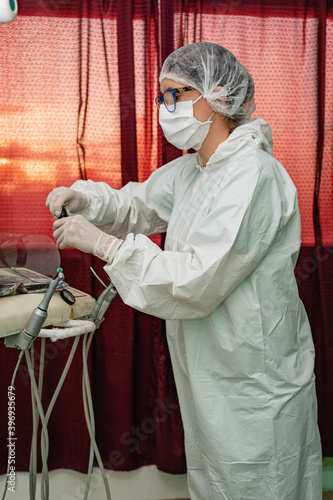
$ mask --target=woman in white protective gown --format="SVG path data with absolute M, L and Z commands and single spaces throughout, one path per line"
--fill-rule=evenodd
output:
M 194 149 L 196 153 L 183 156 L 158 169 L 143 183 L 131 182 L 118 191 L 103 183 L 77 180 L 71 188 L 58 187 L 49 194 L 46 204 L 56 218 L 65 204 L 70 217 L 54 221 L 54 236 L 60 249 L 69 245 L 98 256 L 106 262 L 105 269 L 125 303 L 141 311 L 167 320 L 167 337 L 179 399 L 184 430 L 189 492 L 192 500 L 321 500 L 321 447 L 318 429 L 314 371 L 314 349 L 308 319 L 298 293 L 294 270 L 301 242 L 301 228 L 296 188 L 282 165 L 273 157 L 271 129 L 263 119 L 250 117 L 255 109 L 253 80 L 244 66 L 224 47 L 209 42 L 199 42 L 182 47 L 171 54 L 165 61 L 160 75 L 161 95 L 156 98 L 160 124 L 167 140 L 180 149 Z M 166 231 L 165 249 L 161 250 L 147 236 Z

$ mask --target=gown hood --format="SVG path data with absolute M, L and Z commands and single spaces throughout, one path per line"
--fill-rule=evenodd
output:
M 271 127 L 266 121 L 260 118 L 252 118 L 236 128 L 229 137 L 229 138 L 220 144 L 207 163 L 205 168 L 209 167 L 214 168 L 217 163 L 235 153 L 245 145 L 251 143 L 255 147 L 260 149 L 273 156 L 273 141 Z M 200 165 L 199 156 L 197 153 L 197 161 L 199 167 Z

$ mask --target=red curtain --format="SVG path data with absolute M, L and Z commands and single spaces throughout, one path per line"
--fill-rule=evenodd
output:
M 275 156 L 287 169 L 298 189 L 302 221 L 303 244 L 296 272 L 300 293 L 308 311 L 317 352 L 316 365 L 319 418 L 324 454 L 333 455 L 333 402 L 330 389 L 333 382 L 332 295 L 333 269 L 332 185 L 333 77 L 333 11 L 331 2 L 296 0 L 250 0 L 159 0 L 114 1 L 100 0 L 20 0 L 18 18 L 12 23 L 0 26 L 0 120 L 1 124 L 0 149 L 1 200 L 0 231 L 52 235 L 52 219 L 45 207 L 46 196 L 53 187 L 72 184 L 78 178 L 105 181 L 117 189 L 130 180 L 144 181 L 152 171 L 181 153 L 162 139 L 153 100 L 159 91 L 158 74 L 162 62 L 171 51 L 182 45 L 196 41 L 211 41 L 228 47 L 250 71 L 256 84 L 257 115 L 272 125 Z M 91 373 L 98 443 L 106 468 L 126 470 L 153 463 L 166 472 L 180 473 L 185 471 L 182 427 L 162 321 L 132 310 L 116 297 L 101 328 L 95 335 L 89 360 Z M 50 441 L 49 468 L 70 468 L 84 472 L 87 466 L 89 442 L 84 420 L 81 396 L 81 353 L 77 354 L 49 423 Z M 27 470 L 32 426 L 29 406 L 30 388 L 24 361 L 17 376 L 17 470 Z M 72 285 L 96 296 L 102 290 L 99 282 L 91 277 L 89 267 L 92 263 L 102 278 L 107 279 L 100 261 L 75 250 L 61 251 L 66 280 Z M 48 345 L 43 398 L 45 406 L 50 399 L 71 346 L 71 341 Z M 0 441 L 6 443 L 6 394 L 18 352 L 0 345 Z M 6 469 L 6 447 L 0 446 L 1 473 Z

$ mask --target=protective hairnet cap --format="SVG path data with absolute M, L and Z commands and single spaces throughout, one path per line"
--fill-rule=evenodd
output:
M 198 42 L 181 47 L 169 55 L 163 64 L 160 76 L 160 83 L 166 78 L 194 87 L 206 98 L 212 109 L 240 123 L 250 118 L 256 107 L 254 100 L 254 83 L 252 77 L 244 66 L 240 64 L 235 56 L 223 46 L 208 42 Z

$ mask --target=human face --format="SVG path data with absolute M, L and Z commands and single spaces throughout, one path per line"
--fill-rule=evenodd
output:
M 206 122 L 212 114 L 212 109 L 208 103 L 205 98 L 200 98 L 193 106 L 193 112 L 194 116 L 197 120 L 202 122 Z M 195 89 L 190 91 L 184 92 L 176 96 L 176 102 L 187 101 L 194 101 L 202 94 L 197 90 Z M 185 84 L 180 82 L 169 79 L 164 79 L 161 84 L 161 94 L 163 94 L 166 90 L 171 89 L 181 88 L 185 86 Z

